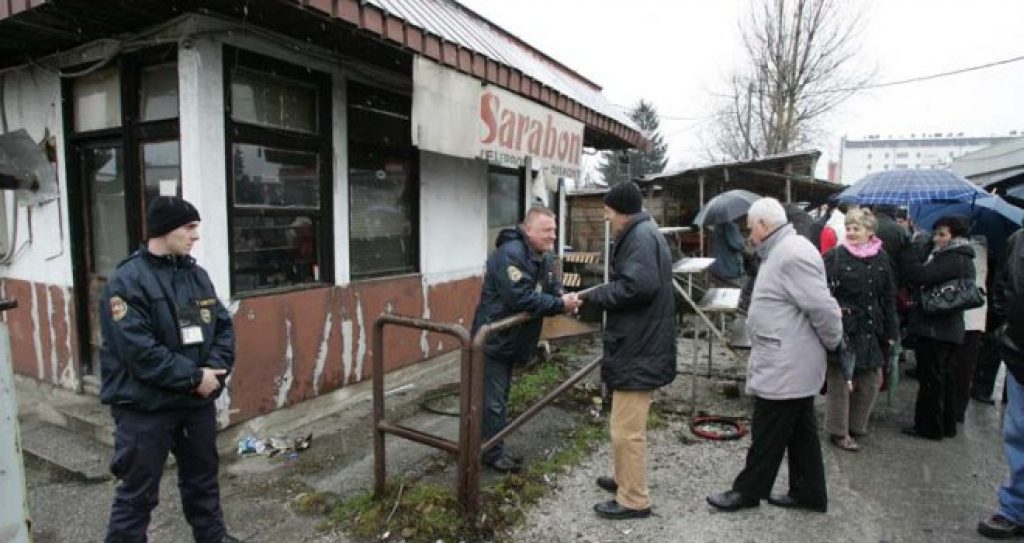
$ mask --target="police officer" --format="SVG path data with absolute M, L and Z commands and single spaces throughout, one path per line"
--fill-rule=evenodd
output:
M 563 285 L 555 273 L 552 252 L 556 236 L 555 216 L 549 209 L 537 206 L 530 209 L 520 227 L 503 229 L 496 240 L 496 250 L 489 256 L 479 304 L 476 310 L 472 331 L 474 336 L 481 326 L 521 312 L 542 316 L 575 311 L 580 303 L 574 294 L 564 294 Z M 499 432 L 507 423 L 507 406 L 513 366 L 528 362 L 537 345 L 543 324 L 539 318 L 519 326 L 490 335 L 485 345 L 483 437 L 485 441 Z M 507 453 L 502 441 L 483 455 L 483 463 L 500 472 L 519 472 L 523 460 Z
M 184 512 L 196 542 L 238 542 L 226 532 L 220 504 L 214 399 L 218 396 L 234 363 L 234 332 L 230 315 L 219 301 L 207 273 L 188 255 L 198 238 L 199 214 L 193 205 L 179 197 L 161 196 L 150 202 L 147 215 L 148 241 L 117 266 L 104 288 L 99 306 L 103 341 L 101 352 L 101 402 L 110 405 L 116 428 L 114 453 L 109 469 L 119 479 L 108 526 L 106 542 L 144 542 L 151 513 L 158 503 L 159 485 L 168 452 L 173 452 L 177 461 L 180 493 Z

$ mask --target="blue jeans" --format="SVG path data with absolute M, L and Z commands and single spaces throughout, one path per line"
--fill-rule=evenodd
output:
M 486 356 L 484 365 L 483 426 L 483 441 L 486 441 L 503 429 L 507 423 L 507 407 L 513 368 L 513 364 L 498 360 Z M 504 455 L 505 450 L 503 441 L 498 443 L 483 455 L 483 462 L 495 462 Z
M 1010 470 L 1010 479 L 998 490 L 999 504 L 998 514 L 1019 525 L 1024 525 L 1024 387 L 1011 374 L 1007 373 L 1006 385 L 1008 400 L 1004 416 L 1004 448 L 1008 466 Z

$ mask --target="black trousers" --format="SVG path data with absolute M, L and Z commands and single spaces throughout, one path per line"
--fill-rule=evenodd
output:
M 178 484 L 184 513 L 191 526 L 196 543 L 220 542 L 226 534 L 220 503 L 218 476 L 219 457 L 216 448 L 215 406 L 211 403 L 201 408 L 148 413 L 115 408 L 111 410 L 116 424 L 115 449 L 110 467 L 112 474 L 120 480 L 116 489 L 106 537 L 106 543 L 126 543 L 145 542 L 152 511 L 158 504 L 160 481 L 169 451 L 175 455 L 178 469 Z
M 814 409 L 814 396 L 804 398 L 785 400 L 770 400 L 756 397 L 752 423 L 752 442 L 746 458 L 746 465 L 734 482 L 733 489 L 747 496 L 766 499 L 770 494 L 784 455 L 788 456 L 789 479 L 790 483 L 789 495 L 801 503 L 813 506 L 827 506 L 827 492 L 823 462 Z
M 972 394 L 981 397 L 990 397 L 993 392 L 999 366 L 1001 359 L 997 344 L 992 337 L 992 333 L 988 332 L 984 334 L 981 343 L 981 348 L 978 357 L 973 376 Z
M 969 404 L 973 378 L 983 335 L 982 331 L 966 331 L 963 343 L 954 349 L 951 359 L 950 369 L 955 386 L 956 400 L 954 412 L 958 422 L 963 422 L 968 404 Z
M 951 369 L 952 357 L 957 345 L 932 339 L 922 339 L 915 350 L 918 363 L 918 373 L 919 389 L 915 405 L 914 424 L 918 434 L 933 439 L 956 436 L 957 406 L 956 388 Z

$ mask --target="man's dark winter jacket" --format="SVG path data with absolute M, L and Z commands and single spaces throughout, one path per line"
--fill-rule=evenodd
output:
M 889 257 L 883 249 L 873 256 L 862 258 L 854 256 L 844 246 L 839 245 L 828 252 L 824 257 L 825 269 L 832 292 L 842 311 L 843 329 L 849 340 L 848 347 L 854 350 L 857 370 L 867 370 L 881 367 L 884 362 L 881 344 L 899 339 L 899 327 L 895 304 L 895 280 Z
M 234 334 L 231 316 L 219 301 L 207 273 L 190 257 L 154 256 L 144 246 L 120 263 L 102 291 L 99 310 L 103 340 L 101 351 L 101 402 L 117 407 L 148 412 L 172 409 L 197 408 L 212 402 L 216 395 L 201 399 L 195 392 L 202 378 L 201 367 L 232 370 L 234 362 Z M 183 345 L 180 322 L 197 327 L 202 331 L 202 342 Z
M 897 224 L 894 218 L 889 214 L 887 209 L 877 210 L 877 225 L 875 235 L 882 241 L 884 250 L 889 256 L 898 286 L 903 284 L 902 271 L 899 267 L 902 261 L 902 256 L 906 247 L 910 245 L 910 237 L 908 232 Z
M 963 238 L 954 238 L 945 249 L 934 252 L 929 261 L 923 263 L 919 258 L 904 258 L 905 281 L 913 284 L 915 288 L 933 286 L 957 278 L 976 278 L 973 260 L 974 250 Z M 940 315 L 928 315 L 921 312 L 919 307 L 914 306 L 910 314 L 908 329 L 911 335 L 949 343 L 962 344 L 965 330 L 963 315 L 963 311 Z M 913 245 L 904 252 L 918 252 Z
M 659 388 L 673 381 L 676 374 L 676 348 L 675 303 L 672 281 L 671 259 L 667 243 L 647 213 L 641 213 L 634 216 L 617 237 L 611 256 L 611 282 L 593 291 L 585 300 L 607 311 L 607 324 L 604 334 L 604 359 L 602 365 L 602 378 L 611 390 L 647 390 Z
M 1007 239 L 1004 264 L 999 270 L 992 293 L 992 310 L 995 316 L 1006 321 L 1007 325 L 1007 335 L 1019 346 L 1024 346 L 1024 230 L 1019 230 Z
M 552 254 L 537 254 L 531 250 L 523 233 L 517 228 L 507 228 L 500 232 L 496 241 L 496 250 L 489 255 L 480 300 L 475 314 L 472 330 L 474 336 L 481 326 L 521 312 L 542 316 L 556 315 L 565 311 L 561 298 L 564 288 L 555 271 Z M 491 334 L 485 344 L 485 352 L 488 357 L 514 364 L 523 363 L 529 360 L 539 340 L 542 327 L 542 319 L 536 319 L 524 324 Z

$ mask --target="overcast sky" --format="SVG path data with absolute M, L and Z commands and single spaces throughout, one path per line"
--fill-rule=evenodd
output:
M 742 59 L 739 20 L 747 18 L 754 0 L 587 0 L 460 0 L 462 3 L 602 86 L 606 95 L 613 103 L 631 107 L 642 97 L 654 103 L 662 117 L 661 130 L 669 145 L 670 167 L 706 162 L 707 116 L 714 108 L 714 93 L 726 92 L 726 76 Z M 846 0 L 844 8 L 863 12 L 860 65 L 876 71 L 877 84 L 948 71 L 1024 55 L 1024 0 Z M 865 91 L 842 104 L 824 123 L 828 136 L 816 145 L 825 153 L 817 175 L 824 176 L 827 158 L 837 157 L 841 137 L 860 138 L 873 133 L 882 137 L 937 132 L 971 135 L 1008 134 L 1010 130 L 1024 131 L 1024 60 L 1004 65 L 929 81 Z

